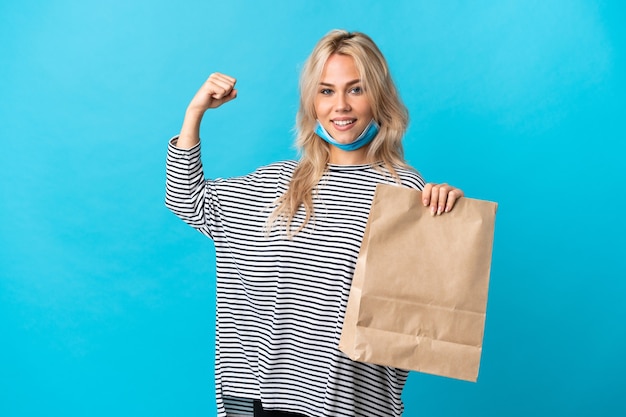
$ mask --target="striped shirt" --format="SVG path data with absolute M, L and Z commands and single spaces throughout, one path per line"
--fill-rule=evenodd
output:
M 174 137 L 168 148 L 167 162 L 166 205 L 180 218 L 214 241 L 216 253 L 217 287 L 216 376 L 218 416 L 224 417 L 230 414 L 249 414 L 251 399 L 261 399 L 264 408 L 288 411 L 312 417 L 401 416 L 403 409 L 401 394 L 408 374 L 403 370 L 352 361 L 337 349 L 353 274 L 376 185 L 396 182 L 384 168 L 371 165 L 330 165 L 314 192 L 314 216 L 302 231 L 289 239 L 279 226 L 267 231 L 266 222 L 276 199 L 286 191 L 297 162 L 285 161 L 262 167 L 248 175 L 227 179 L 204 180 L 199 145 L 189 150 L 178 149 Z M 419 174 L 410 169 L 398 168 L 397 172 L 403 186 L 422 189 L 424 184 Z M 300 225 L 305 217 L 302 208 L 294 217 L 294 224 Z

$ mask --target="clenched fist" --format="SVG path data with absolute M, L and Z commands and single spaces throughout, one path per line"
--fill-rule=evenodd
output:
M 211 108 L 216 108 L 229 101 L 233 100 L 237 95 L 237 91 L 235 88 L 236 79 L 227 75 L 215 72 L 209 76 L 209 77 L 197 92 L 189 105 L 189 109 L 192 110 L 204 111 Z

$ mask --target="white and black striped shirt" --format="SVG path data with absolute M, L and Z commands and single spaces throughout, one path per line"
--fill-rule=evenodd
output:
M 369 165 L 329 165 L 314 194 L 314 216 L 303 230 L 290 239 L 277 226 L 268 232 L 265 224 L 275 201 L 287 188 L 297 162 L 286 161 L 263 167 L 248 175 L 229 179 L 204 180 L 199 145 L 189 150 L 178 149 L 175 137 L 169 144 L 167 160 L 166 205 L 183 220 L 213 240 L 216 248 L 217 287 L 216 376 L 218 415 L 224 417 L 236 409 L 232 404 L 261 398 L 264 408 L 285 410 L 313 417 L 401 416 L 403 408 L 401 394 L 408 372 L 399 369 L 354 362 L 338 350 L 338 345 L 353 273 L 376 184 L 395 182 L 386 170 Z M 403 186 L 421 189 L 424 183 L 419 173 L 400 167 L 397 171 Z M 303 208 L 295 217 L 294 224 L 300 225 L 304 217 Z

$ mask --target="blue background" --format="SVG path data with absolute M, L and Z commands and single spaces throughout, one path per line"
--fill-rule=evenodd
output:
M 178 132 L 187 103 L 205 78 L 215 70 L 238 77 L 239 99 L 206 116 L 202 131 L 207 177 L 238 175 L 275 160 L 296 157 L 292 145 L 299 68 L 318 38 L 334 27 L 364 31 L 374 38 L 387 57 L 413 121 L 405 141 L 408 159 L 431 182 L 447 181 L 464 189 L 468 196 L 499 202 L 481 373 L 477 384 L 412 372 L 404 397 L 408 416 L 553 416 L 626 415 L 625 390 L 626 358 L 626 231 L 623 163 L 626 107 L 626 8 L 621 1 L 272 1 L 150 1 L 6 0 L 0 3 L 0 220 L 0 416 L 213 416 L 214 259 L 212 243 L 182 223 L 164 208 L 164 162 L 167 139 Z

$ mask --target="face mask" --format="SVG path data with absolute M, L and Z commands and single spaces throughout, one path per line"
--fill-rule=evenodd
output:
M 318 120 L 315 129 L 315 133 L 327 142 L 340 149 L 346 151 L 352 151 L 360 148 L 370 143 L 379 132 L 379 125 L 372 119 L 362 133 L 352 142 L 348 144 L 342 144 L 333 139 L 327 131 L 326 131 Z

